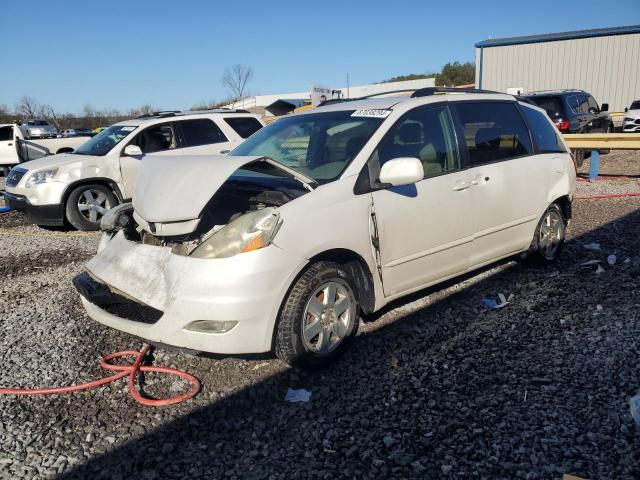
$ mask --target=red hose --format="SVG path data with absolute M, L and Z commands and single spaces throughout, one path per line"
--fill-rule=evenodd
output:
M 607 194 L 603 195 L 583 196 L 577 196 L 573 198 L 575 199 L 581 200 L 584 199 L 602 199 L 611 198 L 634 197 L 640 197 L 640 193 L 625 193 L 621 194 Z
M 195 376 L 183 371 L 167 367 L 143 366 L 142 362 L 152 347 L 145 343 L 141 351 L 121 351 L 110 354 L 102 358 L 100 364 L 101 368 L 108 371 L 117 371 L 118 373 L 87 383 L 64 387 L 56 387 L 41 389 L 18 389 L 6 388 L 0 389 L 0 394 L 21 395 L 42 395 L 72 393 L 99 387 L 128 376 L 128 384 L 130 393 L 137 402 L 149 406 L 164 406 L 178 403 L 192 398 L 199 392 L 201 385 L 199 381 Z M 164 373 L 182 378 L 192 384 L 191 389 L 184 394 L 163 399 L 154 399 L 145 397 L 135 389 L 135 381 L 140 372 L 153 372 Z M 115 358 L 134 357 L 134 362 L 130 365 L 115 365 L 111 363 Z

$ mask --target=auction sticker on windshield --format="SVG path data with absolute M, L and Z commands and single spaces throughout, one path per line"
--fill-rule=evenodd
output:
M 360 109 L 362 110 L 357 110 L 352 113 L 351 117 L 361 117 L 382 118 L 386 118 L 391 114 L 392 110 L 382 109 Z

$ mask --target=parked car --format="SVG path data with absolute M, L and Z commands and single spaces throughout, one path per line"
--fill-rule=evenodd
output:
M 21 128 L 23 135 L 26 139 L 41 138 L 55 138 L 58 134 L 57 128 L 46 120 L 40 120 L 37 119 L 33 120 L 28 120 L 22 123 Z
M 86 264 L 86 272 L 73 279 L 89 316 L 103 324 L 153 342 L 197 351 L 233 354 L 274 351 L 283 361 L 322 364 L 333 359 L 355 335 L 361 314 L 371 314 L 395 299 L 507 257 L 522 254 L 541 262 L 555 261 L 562 249 L 575 186 L 576 169 L 563 139 L 543 110 L 505 94 L 463 93 L 436 96 L 451 89 L 431 88 L 414 92 L 412 97 L 391 97 L 335 103 L 280 119 L 259 131 L 225 157 L 147 157 L 143 160 L 132 204 L 121 204 L 102 218 L 103 233 L 97 255 Z
M 560 90 L 556 91 L 541 91 L 528 93 L 522 96 L 545 110 L 561 133 L 613 133 L 614 125 L 608 111 L 608 103 L 603 103 L 601 108 L 593 97 L 589 93 L 582 90 Z M 590 153 L 582 150 L 575 150 L 574 155 L 578 165 L 581 166 Z
M 64 138 L 67 137 L 76 137 L 80 136 L 89 137 L 93 136 L 97 133 L 88 128 L 75 128 L 73 129 L 66 129 L 61 132 L 60 136 Z
M 20 126 L 13 124 L 0 124 L 0 173 L 5 176 L 9 173 L 10 168 L 22 162 L 43 157 L 48 155 L 71 152 L 77 147 L 86 141 L 86 138 L 58 138 L 36 139 L 25 141 L 24 135 Z
M 5 204 L 23 212 L 27 220 L 38 225 L 63 225 L 66 221 L 78 230 L 97 230 L 102 216 L 111 208 L 126 200 L 131 198 L 141 158 L 147 154 L 174 156 L 184 154 L 200 155 L 225 153 L 240 143 L 249 135 L 263 126 L 257 116 L 239 111 L 218 110 L 205 113 L 176 113 L 151 115 L 115 124 L 83 143 L 72 152 L 39 159 L 22 164 L 12 169 L 6 181 Z M 171 170 L 182 168 L 177 162 Z
M 631 106 L 629 108 L 625 108 L 625 112 L 623 122 L 623 127 L 622 131 L 626 133 L 636 133 L 640 132 L 640 99 L 632 102 Z

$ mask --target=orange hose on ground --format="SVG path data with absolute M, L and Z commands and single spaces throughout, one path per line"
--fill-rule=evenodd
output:
M 194 397 L 199 391 L 201 387 L 199 380 L 194 376 L 186 372 L 176 369 L 165 367 L 143 366 L 142 362 L 152 347 L 145 343 L 141 351 L 122 351 L 109 354 L 101 359 L 100 367 L 108 371 L 117 371 L 118 373 L 87 383 L 64 387 L 56 387 L 40 389 L 28 389 L 0 388 L 0 394 L 9 395 L 43 395 L 72 393 L 99 387 L 128 376 L 128 385 L 130 393 L 137 402 L 149 406 L 164 406 L 182 402 Z M 135 387 L 135 381 L 140 372 L 151 372 L 164 373 L 176 376 L 191 383 L 191 389 L 184 394 L 163 399 L 156 399 L 144 397 Z M 134 362 L 130 365 L 115 365 L 110 362 L 117 358 L 134 357 Z

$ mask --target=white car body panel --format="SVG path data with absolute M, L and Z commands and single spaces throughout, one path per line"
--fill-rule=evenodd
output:
M 279 207 L 281 224 L 270 246 L 227 258 L 203 259 L 173 254 L 168 247 L 145 245 L 126 240 L 120 231 L 111 241 L 104 237 L 98 254 L 86 266 L 96 281 L 108 285 L 110 289 L 164 312 L 157 324 L 149 325 L 117 317 L 82 299 L 89 316 L 111 327 L 154 341 L 195 350 L 223 353 L 265 352 L 270 350 L 280 308 L 292 283 L 315 257 L 337 251 L 351 252 L 364 261 L 371 284 L 375 311 L 397 298 L 528 249 L 541 216 L 551 203 L 564 196 L 571 200 L 575 190 L 575 169 L 569 153 L 537 154 L 462 169 L 426 178 L 413 184 L 358 193 L 353 191 L 359 174 L 385 134 L 404 113 L 418 106 L 443 101 L 432 97 L 409 99 L 395 97 L 340 103 L 320 108 L 324 111 L 371 109 L 393 109 L 337 180 L 325 183 Z M 168 159 L 150 157 L 143 162 L 134 197 L 134 217 L 144 228 L 150 222 L 186 224 L 184 232 L 194 230 L 204 205 L 236 169 L 260 157 L 203 158 L 182 156 L 180 174 L 166 175 Z M 184 327 L 194 320 L 238 320 L 238 325 L 225 334 L 207 334 L 188 331 Z M 477 100 L 479 94 L 455 94 L 448 101 Z M 482 99 L 513 100 L 509 95 L 482 94 Z M 542 109 L 529 107 L 537 110 L 550 122 Z

